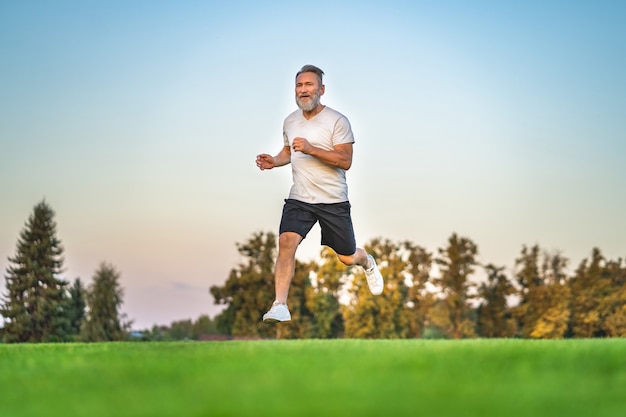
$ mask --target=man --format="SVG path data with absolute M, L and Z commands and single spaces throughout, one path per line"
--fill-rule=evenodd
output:
M 351 167 L 354 139 L 349 121 L 340 113 L 320 103 L 320 97 L 324 94 L 323 71 L 312 65 L 306 65 L 296 74 L 295 97 L 299 109 L 290 114 L 284 121 L 283 128 L 284 146 L 277 155 L 261 154 L 256 157 L 256 164 L 262 170 L 292 164 L 293 183 L 289 196 L 285 201 L 279 231 L 279 249 L 275 267 L 275 300 L 269 311 L 263 316 L 263 321 L 274 322 L 291 321 L 291 316 L 286 304 L 289 289 L 295 270 L 295 256 L 297 247 L 314 225 L 319 222 L 321 230 L 321 244 L 332 248 L 340 261 L 346 265 L 358 265 L 364 268 L 370 291 L 376 295 L 381 294 L 384 286 L 383 278 L 373 257 L 356 245 L 348 198 L 346 171 Z

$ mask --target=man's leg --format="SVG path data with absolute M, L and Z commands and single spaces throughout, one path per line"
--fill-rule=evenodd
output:
M 298 245 L 302 239 L 300 235 L 294 232 L 282 232 L 279 237 L 279 250 L 275 268 L 275 300 L 270 309 L 263 317 L 263 321 L 268 322 L 283 322 L 291 320 L 291 315 L 286 304 L 290 285 L 295 271 L 295 255 Z
M 361 266 L 365 269 L 369 269 L 371 266 L 366 252 L 361 248 L 357 248 L 353 255 L 341 255 L 337 254 L 337 258 L 344 264 L 348 266 L 357 265 Z
M 364 249 L 356 247 L 354 232 L 350 211 L 351 206 L 349 202 L 331 204 L 323 207 L 323 209 L 318 211 L 319 220 L 322 232 L 322 244 L 326 245 L 332 248 L 337 254 L 338 259 L 347 266 L 358 265 L 364 269 L 368 284 L 372 294 L 377 295 L 382 293 L 384 288 L 384 281 L 373 257 L 367 253 Z M 352 255 L 342 255 L 353 251 Z
M 282 304 L 286 304 L 290 285 L 295 272 L 295 256 L 297 248 L 302 239 L 299 234 L 292 232 L 284 232 L 279 237 L 279 248 L 278 255 L 275 267 L 275 289 L 276 301 Z
M 357 248 L 354 254 L 349 256 L 337 254 L 338 259 L 347 266 L 356 265 L 363 267 L 369 288 L 373 295 L 380 295 L 384 289 L 384 280 L 373 257 L 360 248 Z

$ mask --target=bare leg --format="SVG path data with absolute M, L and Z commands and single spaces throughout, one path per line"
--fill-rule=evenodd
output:
M 366 269 L 371 267 L 367 254 L 362 248 L 357 248 L 353 255 L 341 255 L 337 254 L 337 258 L 343 263 L 348 266 L 354 265 L 358 265 Z
M 349 256 L 338 255 L 339 260 L 346 265 L 360 265 L 364 270 L 367 280 L 368 287 L 373 295 L 381 295 L 384 289 L 384 280 L 374 260 L 361 248 L 357 248 L 354 254 Z
M 275 291 L 276 299 L 279 303 L 286 304 L 290 285 L 295 272 L 295 256 L 297 248 L 302 239 L 299 234 L 292 232 L 284 232 L 279 237 L 279 249 L 275 267 Z

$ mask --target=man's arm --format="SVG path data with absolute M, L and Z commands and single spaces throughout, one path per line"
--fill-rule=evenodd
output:
M 338 167 L 347 170 L 351 167 L 353 152 L 353 144 L 351 143 L 335 145 L 332 151 L 319 148 L 312 145 L 304 138 L 296 137 L 293 141 L 292 147 L 295 152 L 300 152 L 312 156 L 325 163 L 334 167 Z
M 262 170 L 271 169 L 275 167 L 283 166 L 289 164 L 291 159 L 291 150 L 289 146 L 284 146 L 281 150 L 276 156 L 272 156 L 268 154 L 263 154 L 257 155 L 256 161 L 256 165 Z

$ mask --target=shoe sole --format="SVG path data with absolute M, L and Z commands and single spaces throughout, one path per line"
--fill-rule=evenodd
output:
M 266 318 L 262 320 L 265 322 L 273 323 L 286 322 L 291 321 L 291 319 L 283 320 L 278 319 L 274 318 Z

